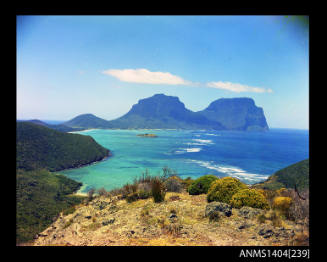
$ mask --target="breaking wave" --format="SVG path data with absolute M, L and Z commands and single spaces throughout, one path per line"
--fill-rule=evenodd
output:
M 214 164 L 213 161 L 205 161 L 193 160 L 189 160 L 190 162 L 195 163 L 205 168 L 215 170 L 226 175 L 227 176 L 229 176 L 237 178 L 241 180 L 246 180 L 252 182 L 256 182 L 267 179 L 269 176 L 267 175 L 251 173 L 247 172 L 241 168 L 230 166 Z

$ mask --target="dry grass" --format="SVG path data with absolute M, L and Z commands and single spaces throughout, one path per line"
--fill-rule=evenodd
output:
M 256 226 L 260 225 L 256 217 L 252 220 L 238 216 L 238 212 L 233 212 L 231 217 L 221 217 L 218 223 L 213 220 L 210 222 L 208 217 L 204 217 L 205 209 L 207 204 L 206 195 L 190 195 L 184 192 L 180 193 L 167 192 L 164 201 L 156 204 L 152 198 L 138 200 L 129 204 L 123 199 L 116 198 L 116 200 L 103 196 L 97 197 L 86 206 L 79 207 L 74 213 L 64 217 L 64 221 L 70 221 L 69 228 L 63 229 L 65 223 L 61 224 L 59 218 L 54 224 L 57 228 L 54 232 L 45 232 L 49 236 L 35 241 L 34 245 L 65 245 L 65 243 L 69 243 L 73 245 L 124 245 L 147 246 L 193 246 L 200 245 L 204 246 L 211 245 L 272 245 L 272 239 L 265 239 L 258 236 Z M 272 211 L 265 213 L 265 223 L 285 226 L 282 218 Z M 299 243 L 306 240 L 305 234 L 301 235 L 299 234 L 293 244 Z M 237 229 L 242 223 L 247 223 L 257 225 L 241 230 Z M 109 203 L 103 210 L 97 209 L 99 201 Z M 53 238 L 53 234 L 60 234 L 65 231 L 65 237 L 61 238 Z M 111 220 L 115 222 L 103 224 L 101 222 Z M 281 239 L 277 244 L 286 245 Z M 76 234 L 67 233 L 75 230 Z M 252 239 L 254 235 L 258 238 Z

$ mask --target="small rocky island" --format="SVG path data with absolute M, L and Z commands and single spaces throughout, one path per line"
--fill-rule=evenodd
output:
M 139 134 L 136 136 L 147 137 L 156 137 L 158 136 L 154 134 L 150 134 L 144 133 L 146 134 Z

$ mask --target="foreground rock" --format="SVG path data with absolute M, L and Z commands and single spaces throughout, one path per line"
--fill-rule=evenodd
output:
M 207 203 L 205 195 L 190 195 L 186 193 L 173 193 L 167 192 L 164 203 L 154 203 L 152 199 L 144 199 L 129 203 L 118 198 L 112 199 L 104 197 L 98 197 L 86 205 L 80 205 L 75 212 L 66 216 L 61 216 L 47 229 L 39 234 L 32 244 L 38 246 L 56 245 L 99 246 L 181 246 L 256 246 L 285 245 L 289 244 L 295 236 L 292 232 L 294 226 L 291 222 L 283 228 L 277 228 L 265 223 L 261 224 L 254 218 L 245 218 L 237 212 L 232 212 L 230 205 L 218 202 Z M 219 219 L 210 221 L 210 214 L 215 212 L 219 213 Z M 178 200 L 173 200 L 178 197 Z
M 263 213 L 263 210 L 255 208 L 247 207 L 245 206 L 238 210 L 238 214 L 243 217 L 247 219 L 252 219 Z
M 222 216 L 223 215 L 227 217 L 230 217 L 232 214 L 232 207 L 229 205 L 225 203 L 215 201 L 210 203 L 206 206 L 205 212 L 205 216 L 208 217 L 215 212 L 219 212 Z

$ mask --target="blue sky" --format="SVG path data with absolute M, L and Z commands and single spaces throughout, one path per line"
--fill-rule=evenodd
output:
M 178 96 L 188 109 L 195 111 L 203 110 L 214 100 L 224 97 L 253 97 L 257 106 L 263 107 L 269 127 L 308 129 L 309 113 L 309 50 L 308 28 L 300 17 L 284 16 L 17 16 L 17 119 L 68 120 L 82 113 L 92 113 L 99 117 L 109 120 L 122 116 L 140 99 L 159 93 Z

